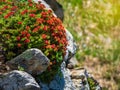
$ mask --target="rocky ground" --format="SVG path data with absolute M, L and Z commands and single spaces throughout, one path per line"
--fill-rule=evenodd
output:
M 94 78 L 95 79 L 96 79 L 102 87 L 107 89 L 108 90 L 117 90 L 118 86 L 117 88 L 116 83 L 114 79 L 114 75 L 109 78 L 111 79 L 107 79 L 105 76 L 106 71 L 107 72 L 109 66 L 110 69 L 110 65 L 109 64 L 105 65 L 104 63 L 103 66 L 97 58 L 92 59 L 92 60 L 89 58 L 88 58 L 84 61 L 83 65 L 82 63 L 79 67 L 70 67 L 73 68 L 69 70 L 69 72 L 71 76 L 73 82 L 76 88 L 77 87 L 79 90 L 81 79 L 82 81 L 82 77 L 79 75 L 83 74 L 85 68 Z M 0 73 L 4 73 L 9 71 L 10 70 L 8 66 L 4 63 L 4 59 L 3 55 L 0 55 Z M 120 73 L 117 74 L 120 75 Z
M 86 83 L 84 87 L 83 81 L 84 83 L 84 81 L 87 82 L 87 76 L 88 74 L 85 75 L 85 71 L 87 71 L 83 68 L 77 67 L 78 68 L 71 67 L 71 69 L 66 69 L 67 71 L 66 72 L 68 73 L 64 74 L 65 75 L 67 75 L 63 78 L 66 78 L 64 79 L 69 81 L 70 80 L 72 79 L 73 83 L 73 88 L 76 88 L 74 90 L 82 90 L 83 86 L 84 88 L 86 86 L 88 89 L 89 85 L 87 84 Z M 1 55 L 0 60 L 0 73 L 5 73 L 11 70 L 10 69 L 8 66 L 9 65 L 6 65 L 4 61 L 6 60 L 4 59 L 3 55 Z M 72 84 L 71 80 L 69 83 L 68 81 L 67 83 L 64 85 L 70 85 L 70 82 L 71 82 L 71 86 Z M 72 60 L 77 63 L 77 60 L 76 62 L 74 57 Z M 70 75 L 71 79 L 67 79 L 69 75 Z M 72 90 L 74 89 L 66 89 L 65 87 L 65 90 Z M 65 86 L 68 87 L 70 86 Z M 63 72 L 65 73 L 65 71 Z M 100 90 L 99 88 L 98 90 Z
M 113 67 L 115 68 L 112 68 L 112 64 L 108 63 L 101 63 L 99 59 L 97 58 L 89 58 L 91 57 L 87 58 L 86 59 L 81 66 L 82 67 L 86 68 L 89 72 L 99 83 L 103 88 L 103 90 L 118 90 L 117 82 L 116 82 L 115 78 L 119 77 L 120 75 L 119 69 L 120 63 L 119 63 L 115 66 Z M 110 69 L 113 73 L 109 73 Z M 117 76 L 116 73 L 115 72 L 117 72 Z
M 102 63 L 98 58 L 86 57 L 85 61 L 81 62 L 77 62 L 78 64 L 78 66 L 73 68 L 72 66 L 73 69 L 70 69 L 70 73 L 72 78 L 72 80 L 77 88 L 78 87 L 79 87 L 80 84 L 79 84 L 81 80 L 80 75 L 80 73 L 83 73 L 83 70 L 86 69 L 93 78 L 94 76 L 95 81 L 96 79 L 99 84 L 103 89 L 104 90 L 119 90 L 118 87 L 118 85 L 117 85 L 119 81 L 120 73 L 119 69 L 120 63 L 117 63 L 117 65 L 114 65 L 114 69 L 113 66 L 113 64 L 109 63 Z M 112 71 L 114 73 L 109 73 Z

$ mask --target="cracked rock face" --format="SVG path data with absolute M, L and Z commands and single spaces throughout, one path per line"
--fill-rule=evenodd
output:
M 41 90 L 40 87 L 32 76 L 25 72 L 21 71 L 13 70 L 15 71 L 10 72 L 6 74 L 0 75 L 0 90 Z
M 7 62 L 7 63 L 12 70 L 15 70 L 20 68 L 18 67 L 23 68 L 23 70 L 30 74 L 35 75 L 41 74 L 42 72 L 46 70 L 49 65 L 49 61 L 50 62 L 48 58 L 43 54 L 41 50 L 35 48 L 29 49 L 24 52 L 18 56 L 11 60 Z

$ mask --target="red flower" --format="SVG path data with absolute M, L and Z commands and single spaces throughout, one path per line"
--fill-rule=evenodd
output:
M 43 12 L 42 10 L 41 14 L 42 18 L 46 18 L 48 14 L 47 12 Z
M 0 16 L 2 13 L 3 12 L 0 12 Z
M 8 15 L 4 16 L 4 18 L 6 19 L 10 16 Z
M 6 15 L 10 16 L 14 14 L 15 13 L 11 11 L 12 12 L 10 12 Z
M 28 0 L 29 3 L 33 2 L 31 1 L 33 0 Z
M 47 37 L 47 35 L 46 34 L 42 34 L 42 39 L 46 39 Z
M 40 29 L 36 27 L 37 28 L 34 28 L 32 32 L 36 32 Z
M 52 33 L 53 38 L 56 34 L 54 33 Z
M 55 44 L 52 44 L 51 47 L 52 48 L 54 49 L 55 48 Z
M 29 17 L 33 17 L 34 19 L 35 15 L 36 14 L 29 14 Z
M 22 46 L 19 42 L 17 45 L 17 47 L 21 47 Z
M 25 36 L 29 38 L 31 35 L 29 33 Z
M 28 43 L 30 42 L 30 39 L 27 39 L 23 42 Z
M 17 6 L 13 6 L 11 9 L 12 11 L 17 9 Z
M 54 21 L 51 19 L 46 21 L 48 22 L 47 23 L 50 25 L 54 25 Z
M 51 45 L 47 45 L 46 48 L 50 49 L 51 47 Z
M 53 26 L 51 26 L 51 30 L 53 30 L 54 32 L 55 28 L 54 26 Z
M 59 31 L 60 36 L 61 35 L 63 35 L 65 34 L 61 31 Z
M 29 30 L 31 28 L 28 26 L 26 26 L 26 30 Z
M 43 22 L 43 19 L 41 18 L 37 18 L 36 22 L 40 24 L 44 23 Z
M 38 29 L 40 29 L 40 26 L 37 26 Z
M 28 10 L 24 10 L 20 13 L 23 15 L 28 12 Z
M 42 4 L 40 4 L 40 8 L 43 9 L 46 7 Z
M 18 24 L 22 24 L 22 22 L 18 22 Z
M 37 4 L 36 7 L 38 10 L 42 10 L 46 7 L 42 4 Z
M 51 43 L 47 40 L 45 40 L 45 44 L 47 44 L 47 45 Z
M 29 32 L 25 31 L 22 31 L 21 33 L 23 36 L 27 34 Z
M 44 26 L 43 29 L 45 31 L 47 31 L 48 27 L 46 26 Z
M 34 5 L 32 4 L 31 2 L 29 5 L 30 7 Z
M 51 12 L 52 14 L 52 10 L 48 10 L 49 15 Z
M 57 40 L 60 44 L 60 38 L 57 38 Z
M 21 38 L 19 36 L 16 38 L 18 42 L 19 41 L 20 41 Z
M 4 5 L 4 9 L 8 9 L 8 8 L 7 4 L 5 7 Z

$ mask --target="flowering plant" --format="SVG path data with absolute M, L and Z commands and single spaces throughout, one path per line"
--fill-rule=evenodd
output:
M 0 35 L 2 46 L 6 53 L 5 54 L 7 60 L 9 60 L 13 58 L 21 53 L 27 49 L 32 48 L 39 48 L 50 60 L 50 64 L 46 71 L 41 74 L 40 77 L 44 82 L 46 78 L 47 82 L 49 77 L 49 80 L 52 80 L 53 78 L 58 72 L 64 56 L 65 54 L 67 43 L 65 32 L 65 30 L 60 19 L 59 19 L 54 16 L 53 15 L 51 10 L 47 10 L 44 5 L 39 2 L 38 4 L 33 2 L 30 0 L 26 1 L 28 2 L 23 2 L 15 3 L 9 0 L 0 0 Z

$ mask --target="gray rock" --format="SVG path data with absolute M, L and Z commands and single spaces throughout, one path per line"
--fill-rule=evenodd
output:
M 75 69 L 71 71 L 71 76 L 72 80 L 74 83 L 76 87 L 76 89 L 75 90 L 92 90 L 90 89 L 91 88 L 90 85 L 91 87 L 90 82 L 90 80 L 93 85 L 92 84 L 92 88 L 93 88 L 95 89 L 91 89 L 94 90 L 102 90 L 101 87 L 97 81 L 90 75 L 86 69 L 82 68 L 77 68 L 79 69 Z
M 32 76 L 25 72 L 21 71 L 19 71 L 15 70 L 15 71 L 10 72 L 6 74 L 0 75 L 0 90 L 41 90 L 40 87 Z
M 87 82 L 86 85 L 83 85 L 83 88 L 85 87 L 89 89 L 87 90 L 90 90 L 91 87 L 90 87 L 91 86 L 89 82 L 91 81 L 91 82 L 95 84 L 92 86 L 92 88 L 93 86 L 95 90 L 102 90 L 102 89 L 98 82 L 90 75 L 86 69 L 84 69 L 84 74 L 86 82 Z M 83 90 L 83 89 L 79 89 L 82 90 Z M 86 89 L 85 88 L 85 90 L 86 90 Z
M 79 63 L 76 58 L 75 56 L 71 58 L 68 62 L 67 68 L 72 69 L 77 66 L 79 65 Z
M 7 63 L 12 70 L 21 69 L 23 68 L 23 70 L 33 75 L 37 75 L 41 73 L 46 70 L 46 69 L 49 65 L 49 61 L 50 62 L 48 58 L 43 54 L 41 50 L 34 48 L 30 49 L 29 49 L 24 52 L 18 56 L 11 60 L 7 62 Z
M 65 57 L 64 58 L 64 59 L 66 63 L 67 66 L 70 62 L 68 61 L 75 55 L 77 48 L 76 42 L 75 42 L 73 37 L 71 33 L 67 30 L 66 31 L 66 35 L 68 43 L 68 44 Z M 74 62 L 74 61 L 73 60 L 73 62 Z
M 62 5 L 61 5 L 55 0 L 43 0 L 48 4 L 49 4 L 51 8 L 54 12 L 58 18 L 60 18 L 63 22 L 64 17 L 64 13 L 63 10 Z
M 71 33 L 67 30 L 66 31 L 66 35 L 68 43 L 67 49 L 68 57 L 67 55 L 66 59 L 70 59 L 76 52 L 77 48 L 76 42 L 75 42 L 73 37 Z
M 41 85 L 41 90 L 76 90 L 72 81 L 70 77 L 70 74 L 68 69 L 64 67 L 67 67 L 65 66 L 65 62 L 63 62 L 61 66 L 61 72 L 63 76 L 57 75 L 55 77 L 50 83 L 51 84 L 45 84 L 41 82 L 39 82 L 40 87 Z
M 63 90 L 76 90 L 74 85 L 71 79 L 70 74 L 70 73 L 69 69 L 65 68 L 66 66 L 65 62 L 63 62 L 61 66 L 61 70 L 63 74 L 65 82 L 65 85 Z

